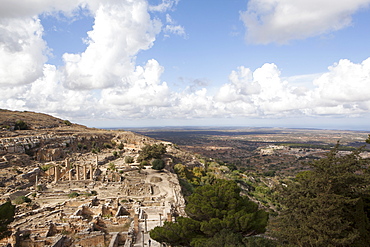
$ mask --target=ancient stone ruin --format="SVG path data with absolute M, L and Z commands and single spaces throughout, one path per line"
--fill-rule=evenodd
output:
M 128 132 L 99 131 L 94 132 L 74 133 L 55 132 L 21 135 L 10 137 L 7 133 L 0 138 L 0 205 L 8 200 L 17 205 L 15 219 L 9 224 L 10 235 L 0 241 L 0 246 L 19 246 L 24 247 L 55 246 L 143 246 L 149 244 L 149 230 L 181 215 L 185 215 L 184 210 L 185 203 L 181 193 L 181 189 L 176 175 L 170 172 L 173 165 L 170 158 L 166 159 L 166 169 L 159 171 L 153 170 L 150 166 L 142 167 L 135 161 L 143 145 L 157 142 L 151 139 Z M 125 163 L 126 155 L 135 158 L 133 163 Z M 28 198 L 31 202 L 19 202 L 20 198 Z M 151 247 L 161 245 L 151 239 Z M 98 152 L 91 152 L 96 147 L 102 149 Z

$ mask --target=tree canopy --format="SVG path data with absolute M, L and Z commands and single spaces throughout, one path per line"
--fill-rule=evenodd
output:
M 161 159 L 156 159 L 154 160 L 153 160 L 152 164 L 152 168 L 156 170 L 162 170 L 165 166 L 165 162 Z
M 166 146 L 162 143 L 159 144 L 147 145 L 144 146 L 140 152 L 138 159 L 137 157 L 138 162 L 140 162 L 144 160 L 146 160 L 148 161 L 152 159 L 160 159 L 162 155 L 166 153 Z
M 246 246 L 243 242 L 245 237 L 259 234 L 265 232 L 268 219 L 268 213 L 259 209 L 257 204 L 251 201 L 245 196 L 240 195 L 241 190 L 235 181 L 221 180 L 216 180 L 214 184 L 201 186 L 195 189 L 194 193 L 189 197 L 185 210 L 190 218 L 178 217 L 176 222 L 165 222 L 164 226 L 154 228 L 150 233 L 150 237 L 161 243 L 165 242 L 173 246 L 192 246 L 196 247 L 213 246 Z
M 15 206 L 10 203 L 12 202 L 8 201 L 7 202 L 1 205 L 0 206 L 0 239 L 2 239 L 8 232 L 7 233 L 7 228 L 8 224 L 12 222 L 14 218 L 15 212 Z
M 370 243 L 370 228 L 369 215 L 370 211 L 369 174 L 368 165 L 366 161 L 359 156 L 360 151 L 358 150 L 346 155 L 341 155 L 338 151 L 338 144 L 334 149 L 327 154 L 325 158 L 316 161 L 311 164 L 312 170 L 300 173 L 292 183 L 286 185 L 281 193 L 281 201 L 284 207 L 280 215 L 272 226 L 276 236 L 283 242 L 300 246 L 364 246 L 364 243 Z

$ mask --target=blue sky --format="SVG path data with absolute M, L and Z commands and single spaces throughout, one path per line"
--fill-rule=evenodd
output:
M 369 129 L 370 95 L 370 0 L 321 1 L 317 0 L 218 0 L 214 1 L 176 0 L 66 0 L 62 1 L 28 0 L 20 3 L 9 0 L 3 0 L 0 12 L 0 108 L 15 110 L 27 110 L 46 113 L 93 127 L 119 127 L 184 125 L 219 126 L 282 127 L 354 129 Z

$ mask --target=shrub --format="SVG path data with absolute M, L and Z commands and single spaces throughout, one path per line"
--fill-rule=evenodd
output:
M 73 124 L 68 120 L 64 120 L 63 123 L 68 126 L 71 126 Z
M 73 192 L 69 194 L 68 197 L 71 198 L 75 198 L 79 196 L 80 194 L 76 192 Z
M 156 170 L 162 170 L 165 166 L 165 164 L 163 160 L 159 159 L 154 159 L 156 160 L 153 160 L 152 164 L 152 168 Z
M 109 163 L 109 165 L 108 169 L 113 171 L 116 170 L 116 167 L 114 163 Z
M 118 157 L 118 155 L 117 151 L 115 151 L 112 153 L 114 157 Z
M 134 161 L 134 157 L 130 156 L 126 156 L 125 158 L 125 162 L 128 163 L 133 163 Z
M 9 130 L 10 128 L 11 127 L 7 125 L 4 125 L 0 126 L 1 129 L 5 129 Z
M 103 144 L 104 148 L 110 148 L 108 149 L 112 148 L 111 144 L 107 143 L 105 143 Z
M 77 145 L 78 149 L 80 149 L 81 150 L 83 146 L 83 144 L 82 143 L 78 143 Z
M 118 145 L 118 149 L 122 150 L 124 147 L 123 143 L 121 143 Z
M 24 202 L 28 203 L 32 201 L 31 199 L 25 196 L 21 196 L 17 197 L 14 201 L 14 203 L 18 205 L 24 203 Z
M 46 164 L 48 165 L 43 165 L 40 167 L 44 172 L 50 169 L 52 166 L 51 164 Z
M 21 120 L 17 120 L 15 124 L 15 129 L 18 130 L 24 130 L 28 129 L 28 125 L 23 121 Z
M 40 184 L 41 185 L 37 185 L 36 190 L 38 191 L 42 191 L 43 190 L 43 186 Z
M 140 165 L 142 167 L 149 165 L 149 163 L 148 162 L 144 160 L 144 161 L 141 162 Z

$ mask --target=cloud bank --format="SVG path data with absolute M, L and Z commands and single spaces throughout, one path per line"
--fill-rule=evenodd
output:
M 276 64 L 267 63 L 254 70 L 241 66 L 230 72 L 229 79 L 213 93 L 209 92 L 205 86 L 197 90 L 173 91 L 167 82 L 160 79 L 165 70 L 155 59 L 150 59 L 143 65 L 135 64 L 138 52 L 152 48 L 159 33 L 186 36 L 185 29 L 179 25 L 167 14 L 164 22 L 150 14 L 154 12 L 164 13 L 174 7 L 178 1 L 164 0 L 160 5 L 150 6 L 146 0 L 72 1 L 58 1 L 58 5 L 46 0 L 33 0 L 16 7 L 12 1 L 5 1 L 0 11 L 0 108 L 44 112 L 67 118 L 92 120 L 97 119 L 176 119 L 252 117 L 257 118 L 269 118 L 311 116 L 356 116 L 369 113 L 370 107 L 370 57 L 359 64 L 346 60 L 341 60 L 329 67 L 325 73 L 316 76 L 309 86 L 298 86 L 290 80 L 281 76 L 281 72 Z M 351 9 L 343 3 L 336 3 L 329 13 L 312 6 L 311 14 L 321 20 L 330 19 L 325 27 L 318 28 L 315 23 L 303 30 L 296 30 L 296 23 L 288 17 L 282 20 L 282 13 L 289 13 L 293 8 L 302 19 L 294 17 L 304 23 L 312 18 L 302 13 L 305 1 L 257 1 L 251 0 L 247 12 L 242 13 L 242 17 L 247 26 L 252 38 L 261 43 L 272 42 L 284 42 L 293 38 L 301 38 L 329 30 L 342 28 L 350 23 L 350 15 L 369 1 L 351 1 Z M 38 15 L 62 13 L 73 17 L 80 9 L 88 10 L 95 20 L 92 30 L 87 33 L 87 47 L 82 53 L 64 53 L 63 58 L 64 64 L 59 67 L 47 63 L 49 48 L 43 38 L 43 29 Z M 286 33 L 281 33 L 282 29 L 293 30 Z M 340 16 L 346 17 L 339 22 Z
M 319 0 L 249 0 L 247 10 L 240 13 L 240 17 L 244 24 L 247 30 L 246 37 L 247 41 L 251 43 L 262 44 L 275 43 L 284 44 L 291 40 L 302 39 L 319 35 L 327 32 L 339 30 L 348 26 L 352 23 L 351 15 L 360 9 L 366 7 L 370 4 L 370 0 L 355 0 L 347 1 L 327 0 L 323 1 Z

